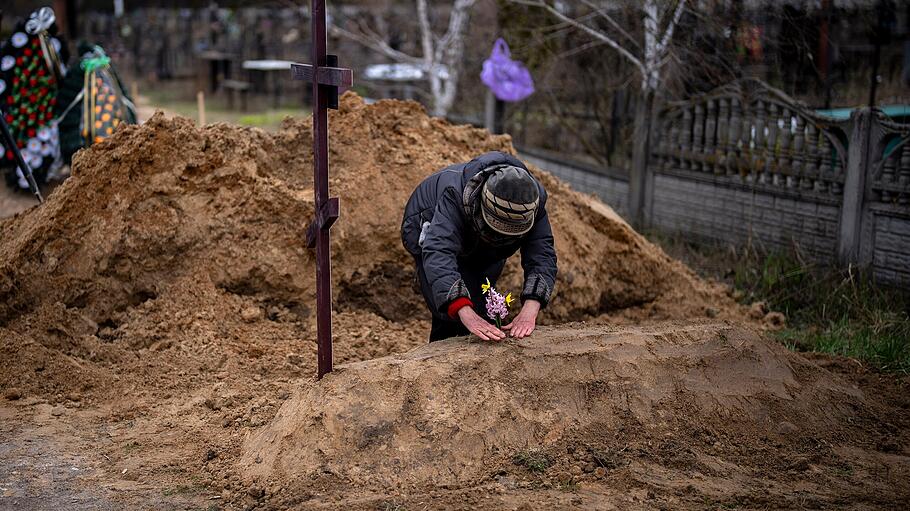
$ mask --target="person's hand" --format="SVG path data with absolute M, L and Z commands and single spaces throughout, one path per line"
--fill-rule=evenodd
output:
M 474 311 L 472 307 L 466 306 L 458 310 L 457 314 L 463 325 L 473 334 L 484 340 L 490 340 L 497 341 L 505 338 L 506 334 L 495 326 L 489 323 L 482 318 Z
M 503 330 L 508 331 L 512 337 L 519 339 L 529 336 L 536 329 L 536 318 L 540 310 L 541 304 L 535 300 L 528 299 L 524 303 L 519 313 L 510 324 L 504 326 Z

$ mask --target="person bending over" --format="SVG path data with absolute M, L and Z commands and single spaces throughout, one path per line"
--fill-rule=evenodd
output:
M 401 230 L 403 246 L 414 258 L 420 290 L 432 315 L 430 342 L 471 333 L 485 340 L 502 340 L 508 333 L 517 338 L 526 337 L 534 331 L 539 311 L 547 305 L 554 287 L 557 271 L 557 260 L 551 228 L 546 209 L 547 193 L 518 158 L 501 152 L 489 152 L 468 162 L 452 165 L 434 173 L 418 185 L 406 204 Z M 494 287 L 508 258 L 519 251 L 524 274 L 521 310 L 511 323 L 499 328 L 485 320 L 481 286 L 487 278 Z

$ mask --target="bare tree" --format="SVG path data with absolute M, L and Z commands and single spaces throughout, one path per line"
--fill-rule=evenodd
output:
M 655 97 L 661 85 L 662 77 L 661 71 L 670 60 L 670 49 L 674 32 L 685 8 L 686 0 L 648 0 L 632 1 L 627 4 L 640 10 L 642 21 L 642 31 L 637 37 L 615 19 L 613 12 L 624 2 L 604 0 L 578 0 L 574 3 L 557 0 L 510 0 L 515 3 L 544 9 L 561 22 L 590 36 L 593 41 L 610 47 L 630 63 L 640 75 L 640 96 L 635 117 L 635 145 L 630 180 L 630 210 L 633 222 L 639 223 L 643 216 L 646 199 L 643 195 L 646 165 Z
M 685 0 L 645 0 L 633 3 L 641 9 L 644 29 L 641 42 L 615 20 L 608 9 L 608 4 L 616 6 L 616 2 L 582 0 L 578 2 L 590 11 L 581 16 L 572 16 L 563 2 L 550 3 L 545 0 L 511 0 L 516 3 L 542 8 L 564 23 L 582 31 L 598 41 L 612 48 L 629 61 L 641 74 L 641 91 L 656 91 L 660 83 L 660 71 L 668 60 L 670 43 L 685 6 Z M 596 19 L 604 19 L 612 30 L 608 32 L 592 21 Z
M 332 34 L 350 39 L 399 63 L 411 64 L 420 68 L 428 77 L 432 99 L 432 115 L 445 116 L 451 108 L 456 96 L 465 46 L 464 38 L 466 37 L 471 11 L 477 0 L 453 0 L 446 30 L 441 36 L 434 32 L 429 13 L 427 0 L 415 0 L 420 38 L 421 56 L 416 56 L 408 54 L 394 48 L 375 30 L 361 24 L 354 31 L 333 23 L 329 30 Z

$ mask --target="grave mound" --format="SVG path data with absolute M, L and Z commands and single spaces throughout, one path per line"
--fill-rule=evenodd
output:
M 785 451 L 802 438 L 843 443 L 865 436 L 860 418 L 873 416 L 861 392 L 802 357 L 750 331 L 724 324 L 711 323 L 640 328 L 597 327 L 578 323 L 545 328 L 531 338 L 495 344 L 456 339 L 423 346 L 406 353 L 344 365 L 321 381 L 302 385 L 278 411 L 274 420 L 245 443 L 240 468 L 253 485 L 272 486 L 276 480 L 292 493 L 294 487 L 328 475 L 352 487 L 381 493 L 390 489 L 476 486 L 503 476 L 527 474 L 525 457 L 537 453 L 551 478 L 570 471 L 578 461 L 570 453 L 598 451 L 605 457 L 596 463 L 610 470 L 643 457 L 660 465 L 677 463 L 678 470 L 708 473 L 726 464 L 734 474 L 760 463 L 761 453 L 773 444 Z M 668 439 L 680 452 L 654 453 Z M 593 474 L 576 474 L 576 479 L 594 479 Z

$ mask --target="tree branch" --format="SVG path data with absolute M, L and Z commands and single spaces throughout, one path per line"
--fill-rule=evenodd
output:
M 572 28 L 572 26 L 564 22 L 560 21 L 552 25 L 546 25 L 538 27 L 538 29 L 544 32 L 552 30 L 557 32 L 566 28 Z M 592 12 L 575 19 L 580 22 L 588 21 L 586 20 L 596 17 L 596 13 Z
M 438 38 L 434 32 L 428 11 L 428 0 L 415 0 L 417 9 L 417 22 L 419 26 L 422 51 L 422 57 L 415 57 L 392 48 L 383 37 L 364 25 L 358 25 L 357 30 L 349 30 L 335 23 L 329 27 L 331 34 L 347 38 L 398 62 L 411 64 L 426 72 L 432 94 L 434 115 L 444 115 L 451 106 L 457 91 L 459 68 L 464 51 L 464 40 L 472 7 L 476 4 L 477 0 L 454 0 L 446 33 Z M 448 75 L 441 73 L 441 66 L 447 67 Z
M 336 24 L 332 24 L 329 28 L 329 32 L 333 35 L 344 37 L 386 56 L 398 62 L 404 63 L 408 63 L 422 67 L 423 63 L 422 59 L 417 58 L 394 49 L 383 40 L 345 29 Z
M 436 62 L 435 55 L 433 48 L 433 35 L 427 10 L 427 0 L 417 0 L 417 14 L 421 37 L 421 41 L 424 60 L 431 69 Z M 432 69 L 428 70 L 432 73 Z
M 448 48 L 454 40 L 458 40 L 463 41 L 463 32 L 468 20 L 468 13 L 477 0 L 456 0 L 450 15 L 448 27 L 446 32 L 440 39 L 440 48 Z
M 589 0 L 581 0 L 583 3 L 603 18 L 621 34 L 640 50 L 641 48 L 639 43 L 617 22 L 602 8 L 599 7 Z
M 675 28 L 680 18 L 684 8 L 686 0 L 679 0 L 679 1 L 672 18 L 668 23 L 663 36 L 658 45 L 658 54 L 662 56 L 666 49 L 672 39 Z
M 606 43 L 599 40 L 593 40 L 575 48 L 562 52 L 555 54 L 555 58 L 564 58 L 578 54 L 588 50 L 589 49 L 600 46 Z
M 643 75 L 647 73 L 641 60 L 611 37 L 572 18 L 565 15 L 550 5 L 541 0 L 509 0 L 515 3 L 529 6 L 542 8 L 548 11 L 552 15 L 564 22 L 569 24 L 604 42 L 618 52 L 640 70 Z

